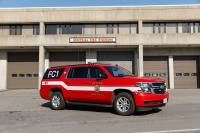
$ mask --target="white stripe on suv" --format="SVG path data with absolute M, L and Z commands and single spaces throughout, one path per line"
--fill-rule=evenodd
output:
M 71 90 L 84 91 L 93 91 L 95 90 L 95 86 L 69 86 L 62 81 L 43 81 L 42 83 L 42 87 L 43 86 L 49 85 L 48 86 L 52 85 L 61 86 L 67 90 Z M 136 87 L 132 86 L 134 87 L 121 86 L 109 87 L 110 86 L 106 87 L 101 87 L 100 85 L 100 91 L 113 91 L 117 89 L 125 89 L 129 90 L 133 92 L 140 90 L 142 89 L 140 87 Z

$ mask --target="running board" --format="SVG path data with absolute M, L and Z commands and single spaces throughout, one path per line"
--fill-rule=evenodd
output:
M 74 102 L 66 101 L 66 103 L 70 105 L 70 104 L 73 105 L 77 105 L 90 106 L 103 107 L 112 107 L 112 105 L 108 104 L 102 104 L 88 103 L 78 102 Z

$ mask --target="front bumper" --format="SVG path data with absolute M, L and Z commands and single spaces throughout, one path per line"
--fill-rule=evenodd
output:
M 135 93 L 134 94 L 134 98 L 136 107 L 158 107 L 165 106 L 167 103 L 169 99 L 169 93 L 167 92 L 163 94 L 153 94 L 147 93 L 137 92 Z

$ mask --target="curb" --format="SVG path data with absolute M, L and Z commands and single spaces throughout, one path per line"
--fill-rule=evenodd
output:
M 0 92 L 4 92 L 9 90 L 6 89 L 3 89 L 2 91 L 0 88 Z

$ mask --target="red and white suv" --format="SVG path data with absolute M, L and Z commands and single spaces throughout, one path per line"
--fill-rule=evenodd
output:
M 56 110 L 60 110 L 65 108 L 66 104 L 74 102 L 90 104 L 111 105 L 119 115 L 129 115 L 141 108 L 157 108 L 165 105 L 168 101 L 169 95 L 167 91 L 166 85 L 164 81 L 160 79 L 156 79 L 140 77 L 135 77 L 129 72 L 123 68 L 119 66 L 108 64 L 81 64 L 77 65 L 73 65 L 53 67 L 48 69 L 45 73 L 43 78 L 41 82 L 40 94 L 43 99 L 50 100 L 52 109 Z

